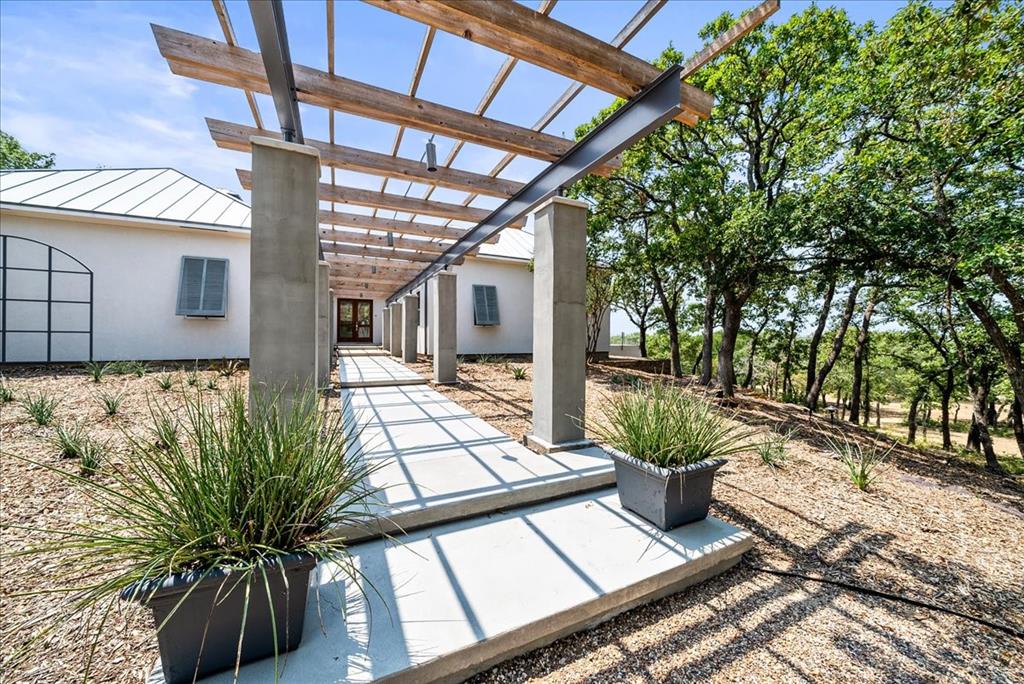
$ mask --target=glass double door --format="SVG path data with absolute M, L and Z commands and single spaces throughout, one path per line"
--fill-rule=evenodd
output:
M 337 324 L 338 336 L 338 342 L 372 342 L 372 301 L 368 300 L 346 299 L 339 299 L 337 304 L 338 308 Z

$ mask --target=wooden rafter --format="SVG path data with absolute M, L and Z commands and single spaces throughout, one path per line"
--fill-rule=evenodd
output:
M 390 247 L 414 250 L 422 253 L 433 254 L 441 254 L 447 247 L 447 243 L 433 242 L 421 239 L 396 237 L 385 235 L 377 235 L 352 231 L 325 229 L 320 229 L 320 237 L 324 241 L 364 245 L 379 247 Z
M 456 240 L 464 236 L 466 231 L 460 229 L 425 223 L 382 218 L 359 214 L 321 210 L 319 217 L 320 223 L 347 227 L 440 239 Z M 488 242 L 496 242 L 498 237 L 494 237 Z
M 487 175 L 447 168 L 438 168 L 436 172 L 428 172 L 422 163 L 417 160 L 402 158 L 360 149 L 306 138 L 304 143 L 319 149 L 321 165 L 381 176 L 400 178 L 408 181 L 435 185 L 441 187 L 502 198 L 510 197 L 523 187 L 523 183 L 495 178 Z M 246 152 L 251 151 L 250 136 L 261 136 L 281 139 L 280 134 L 268 130 L 207 118 L 206 121 L 212 138 L 219 147 Z
M 656 79 L 661 72 L 655 66 L 574 28 L 515 2 L 466 2 L 459 0 L 433 0 L 429 2 L 394 2 L 390 0 L 364 0 L 371 4 L 444 31 L 454 34 L 620 97 L 630 98 Z M 680 101 L 683 112 L 678 118 L 688 124 L 710 116 L 713 100 L 711 95 L 689 84 L 680 83 Z
M 463 111 L 296 64 L 293 68 L 298 100 L 305 103 L 419 129 L 547 161 L 555 161 L 573 146 L 573 141 Z M 265 70 L 259 54 L 220 42 L 168 28 L 154 25 L 153 30 L 161 54 L 167 61 L 173 73 L 217 84 L 269 93 Z M 602 170 L 606 172 L 615 164 L 606 164 Z
M 667 0 L 648 0 L 610 42 L 614 48 L 621 48 L 630 42 L 639 32 L 662 8 Z M 584 84 L 576 82 L 569 86 L 562 94 L 536 122 L 532 128 L 540 132 L 549 125 L 585 88 Z M 488 175 L 496 176 L 501 173 L 518 155 L 508 152 L 492 169 Z M 468 205 L 477 198 L 477 194 L 471 194 L 464 199 L 462 203 Z M 432 193 L 428 192 L 425 199 Z
M 357 275 L 371 275 L 400 276 L 407 279 L 422 270 L 420 266 L 403 262 L 370 258 L 328 254 L 324 259 L 335 269 Z
M 224 0 L 212 0 L 213 7 L 221 26 L 224 37 L 228 45 L 237 46 L 237 41 L 226 5 Z M 255 123 L 257 127 L 263 128 L 263 124 L 260 112 L 252 90 L 243 89 L 247 102 L 249 106 Z
M 321 241 L 322 248 L 325 253 L 367 257 L 382 259 L 390 259 L 409 262 L 431 262 L 435 260 L 435 256 L 412 251 L 387 248 L 351 245 Z
M 355 289 L 343 287 L 339 284 L 332 283 L 332 288 L 336 297 L 351 299 L 383 299 L 391 295 L 397 288 L 373 288 L 375 289 L 365 288 Z
M 475 223 L 484 219 L 491 212 L 487 210 L 451 203 L 425 200 L 399 195 L 343 186 L 333 186 L 327 183 L 320 183 L 318 193 L 319 199 L 325 201 L 388 209 L 400 212 L 426 215 Z M 237 174 L 243 189 L 251 190 L 252 180 L 250 171 L 238 169 Z
M 332 274 L 331 279 L 332 285 L 336 285 L 346 289 L 371 289 L 388 290 L 393 291 L 405 283 L 408 280 L 391 278 L 391 279 L 376 278 L 370 279 L 364 279 L 356 277 L 350 277 L 345 274 L 340 274 L 336 275 Z

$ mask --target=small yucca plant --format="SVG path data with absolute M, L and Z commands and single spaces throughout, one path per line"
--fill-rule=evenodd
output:
M 84 445 L 88 439 L 84 429 L 80 423 L 74 423 L 70 424 L 63 424 L 57 427 L 54 435 L 51 441 L 58 451 L 59 455 L 64 458 L 75 458 L 81 456 Z
M 207 380 L 206 389 L 213 391 L 218 391 L 218 386 L 217 382 L 215 378 L 212 377 Z
M 14 399 L 14 391 L 0 378 L 0 404 L 4 404 L 12 402 Z
M 193 369 L 188 371 L 186 375 L 186 382 L 188 386 L 194 387 L 198 385 L 199 381 L 199 373 L 197 369 Z
M 229 361 L 225 360 L 219 369 L 218 372 L 221 377 L 228 378 L 232 377 L 238 373 L 241 368 L 239 361 L 235 360 L 231 360 Z
M 761 441 L 757 442 L 755 446 L 755 451 L 763 463 L 773 469 L 781 467 L 785 464 L 788 459 L 786 448 L 792 435 L 792 431 L 785 432 L 773 432 L 763 437 Z
M 166 373 L 157 377 L 156 381 L 159 387 L 163 391 L 168 391 L 172 389 L 173 385 L 173 379 L 171 375 Z
M 47 426 L 51 424 L 54 414 L 59 403 L 57 399 L 50 398 L 42 393 L 36 395 L 28 394 L 21 400 L 20 404 L 36 424 L 40 426 Z
M 98 473 L 105 458 L 105 447 L 91 438 L 86 438 L 82 443 L 79 455 L 79 467 L 81 476 L 86 477 L 92 477 Z
M 186 394 L 180 438 L 162 449 L 125 428 L 129 448 L 123 460 L 106 464 L 102 481 L 41 462 L 14 456 L 59 475 L 78 487 L 95 515 L 69 529 L 27 529 L 44 542 L 9 556 L 42 555 L 65 577 L 62 583 L 41 592 L 63 594 L 68 600 L 59 604 L 60 615 L 32 617 L 32 624 L 45 624 L 32 643 L 47 633 L 55 620 L 76 618 L 79 612 L 90 616 L 84 623 L 93 626 L 91 654 L 100 639 L 107 638 L 101 618 L 115 608 L 120 596 L 142 600 L 168 576 L 188 571 L 204 577 L 214 570 L 229 569 L 246 593 L 265 590 L 268 572 L 284 555 L 305 554 L 352 578 L 358 586 L 367 586 L 351 560 L 347 545 L 337 529 L 370 524 L 378 490 L 367 485 L 367 479 L 383 463 L 369 464 L 357 447 L 359 429 L 348 411 L 321 409 L 316 391 L 297 394 L 289 408 L 280 410 L 277 398 L 259 398 L 246 410 L 245 394 L 236 387 L 221 396 Z M 168 417 L 167 409 L 154 409 L 154 420 Z M 16 661 L 29 657 L 30 648 L 15 654 Z M 88 678 L 90 662 L 82 668 Z
M 124 394 L 120 393 L 100 392 L 98 399 L 107 416 L 115 416 L 119 411 L 124 400 Z
M 743 441 L 747 436 L 747 431 L 739 429 L 706 401 L 689 394 L 680 388 L 667 383 L 652 383 L 644 387 L 614 395 L 608 399 L 605 420 L 592 422 L 587 427 L 601 441 L 617 450 L 647 462 L 667 468 L 689 465 L 705 460 L 717 459 L 748 449 Z
M 155 444 L 157 448 L 164 449 L 168 449 L 178 444 L 178 427 L 176 422 L 168 413 L 160 413 L 154 416 L 154 424 Z
M 130 372 L 137 376 L 137 377 L 141 378 L 148 372 L 149 368 L 147 363 L 140 361 L 134 361 L 129 363 Z
M 895 446 L 894 444 L 885 450 L 874 444 L 865 449 L 857 442 L 842 437 L 841 441 L 829 439 L 830 448 L 843 464 L 850 480 L 859 490 L 865 491 L 878 479 L 878 469 L 885 462 Z
M 92 361 L 85 364 L 85 368 L 94 383 L 99 383 L 106 374 L 112 372 L 112 364 Z
M 525 367 L 515 366 L 510 368 L 512 375 L 513 379 L 518 380 L 524 380 L 527 376 L 527 372 Z

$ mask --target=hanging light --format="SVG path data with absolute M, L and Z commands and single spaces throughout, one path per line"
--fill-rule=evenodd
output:
M 437 170 L 436 147 L 432 140 L 428 140 L 426 143 L 425 160 L 426 158 L 426 168 L 428 172 L 436 172 Z

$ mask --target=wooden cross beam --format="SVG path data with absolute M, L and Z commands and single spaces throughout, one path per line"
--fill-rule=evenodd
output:
M 377 247 L 392 247 L 402 249 L 409 249 L 424 253 L 442 254 L 451 244 L 412 238 L 390 237 L 386 236 L 369 234 L 352 231 L 321 229 L 320 236 L 323 241 L 365 245 Z
M 391 248 L 385 248 L 365 246 L 350 245 L 321 241 L 323 252 L 330 254 L 338 254 L 396 260 L 411 262 L 429 263 L 434 261 L 437 256 L 406 250 L 398 250 Z M 460 260 L 452 263 L 460 263 Z
M 343 186 L 333 186 L 327 183 L 319 183 L 318 198 L 323 201 L 342 203 L 393 210 L 399 212 L 425 215 L 477 223 L 490 214 L 489 210 L 476 208 L 457 204 L 427 200 L 399 195 Z M 237 174 L 243 189 L 250 190 L 252 186 L 251 171 L 238 169 Z M 514 227 L 521 227 L 526 222 L 518 221 Z
M 430 132 L 547 161 L 555 161 L 574 145 L 574 141 L 528 129 L 331 74 L 295 63 L 294 72 L 297 98 L 302 102 Z M 173 74 L 266 94 L 271 93 L 260 54 L 236 46 L 153 24 L 152 29 L 161 54 L 167 60 Z M 609 161 L 599 170 L 608 174 L 617 164 Z
M 400 261 L 331 254 L 325 254 L 325 260 L 335 269 L 347 269 L 346 272 L 359 273 L 364 272 L 370 275 L 378 274 L 409 277 L 418 273 L 422 270 L 421 266 Z
M 522 187 L 523 183 L 441 166 L 434 172 L 427 171 L 424 164 L 418 161 L 306 138 L 305 144 L 317 148 L 320 153 L 321 164 L 325 166 L 431 185 L 467 192 L 503 198 L 509 198 Z M 280 134 L 272 131 L 208 118 L 206 120 L 212 138 L 219 147 L 245 152 L 251 152 L 250 137 L 259 136 L 281 139 Z
M 321 210 L 319 217 L 320 223 L 362 229 L 434 238 L 456 240 L 462 237 L 466 231 L 461 229 L 425 223 L 392 219 L 386 219 L 367 215 Z M 493 243 L 498 241 L 498 236 L 494 236 L 487 241 Z
M 585 33 L 515 2 L 466 2 L 462 0 L 433 0 L 429 2 L 398 2 L 390 0 L 364 0 L 370 4 L 464 38 L 623 98 L 631 98 L 656 79 L 661 72 L 657 67 Z M 677 119 L 692 125 L 699 118 L 709 118 L 713 104 L 713 96 L 687 83 L 680 83 L 680 100 L 682 111 Z

